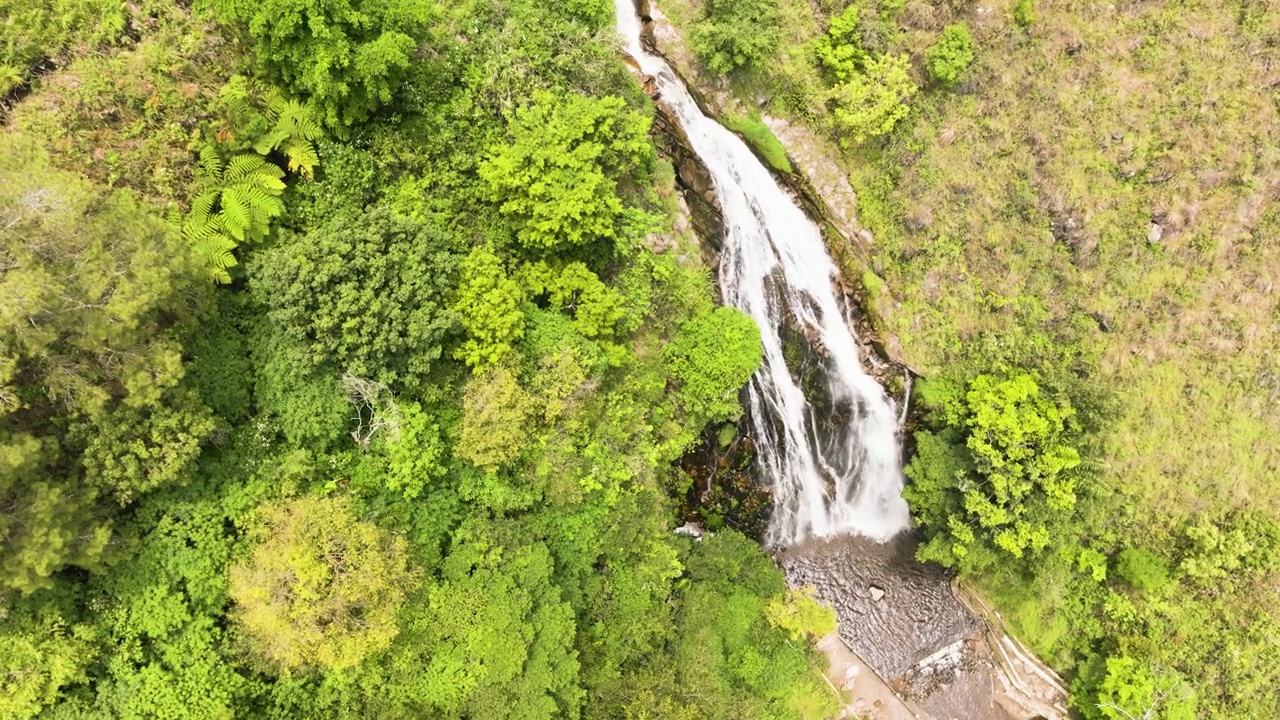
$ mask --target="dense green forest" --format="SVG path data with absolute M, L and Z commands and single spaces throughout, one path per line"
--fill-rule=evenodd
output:
M 919 557 L 954 568 L 995 602 L 1018 635 L 1069 679 L 1072 707 L 1085 718 L 1274 718 L 1280 715 L 1280 424 L 1276 377 L 1280 311 L 1273 289 L 1280 266 L 1280 127 L 1275 89 L 1280 49 L 1280 12 L 1274 3 L 1227 0 L 1168 3 L 1008 0 L 981 3 L 916 0 L 667 0 L 657 3 L 688 42 L 667 47 L 731 115 L 769 116 L 808 126 L 839 160 L 858 196 L 858 212 L 876 240 L 861 271 L 863 290 L 888 347 L 924 376 L 907 496 L 925 537 Z
M 836 703 L 807 637 L 831 631 L 834 617 L 802 592 L 789 592 L 774 564 L 753 540 L 727 529 L 699 542 L 671 533 L 681 477 L 673 464 L 711 425 L 738 415 L 737 393 L 760 361 L 759 333 L 743 314 L 716 306 L 710 272 L 677 212 L 672 170 L 650 144 L 652 106 L 620 61 L 608 1 L 429 0 L 14 0 L 0 11 L 0 489 L 0 718 L 802 718 L 831 716 Z

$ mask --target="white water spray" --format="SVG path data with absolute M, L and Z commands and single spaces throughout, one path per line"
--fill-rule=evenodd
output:
M 765 361 L 750 382 L 748 411 L 755 431 L 760 473 L 772 484 L 775 506 L 766 540 L 769 545 L 786 546 L 811 536 L 824 537 L 851 531 L 883 542 L 908 526 L 910 514 L 901 494 L 903 484 L 895 407 L 885 391 L 859 364 L 859 349 L 833 286 L 838 273 L 817 227 L 793 201 L 741 139 L 704 115 L 679 78 L 661 58 L 646 53 L 640 42 L 640 25 L 632 0 L 615 0 L 618 29 L 627 50 L 644 72 L 655 77 L 661 101 L 671 109 L 711 175 L 723 213 L 726 237 L 718 275 L 725 301 L 750 315 L 761 328 Z M 791 332 L 790 344 L 805 340 L 812 350 L 788 367 L 782 334 Z M 803 371 L 811 398 L 807 398 L 796 375 Z

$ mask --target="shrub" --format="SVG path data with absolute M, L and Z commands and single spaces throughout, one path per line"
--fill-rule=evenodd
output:
M 671 373 L 682 383 L 681 398 L 692 413 L 712 420 L 732 418 L 741 411 L 736 400 L 737 392 L 750 378 L 763 358 L 759 329 L 751 318 L 735 308 L 719 307 L 709 314 L 685 323 L 665 352 Z
M 981 374 L 968 383 L 963 395 L 952 390 L 921 388 L 921 396 L 926 402 L 942 400 L 941 406 L 932 404 L 934 422 L 941 420 L 944 427 L 938 432 L 916 432 L 917 453 L 905 471 L 913 483 L 903 492 L 930 541 L 920 549 L 920 557 L 969 572 L 1003 556 L 1004 560 L 1034 556 L 1064 538 L 1054 536 L 1050 529 L 1076 508 L 1076 469 L 1082 461 L 1075 445 L 1074 409 L 1068 400 L 1042 389 L 1037 375 L 1023 370 L 997 375 Z M 1098 580 L 1105 578 L 1105 563 L 1097 552 L 1081 561 L 1081 570 L 1090 567 Z
M 972 36 L 967 26 L 962 23 L 947 25 L 936 43 L 926 51 L 925 58 L 926 71 L 930 79 L 946 87 L 951 87 L 971 64 L 975 57 Z
M 1163 560 L 1144 548 L 1127 548 L 1118 554 L 1116 561 L 1116 571 L 1119 576 L 1136 588 L 1147 591 L 1157 590 L 1167 584 L 1171 578 L 1169 568 Z
M 910 75 L 910 64 L 906 55 L 885 55 L 865 62 L 865 71 L 850 75 L 848 80 L 836 86 L 831 92 L 830 99 L 833 105 L 833 115 L 836 129 L 848 135 L 841 142 L 863 143 L 868 138 L 887 135 L 910 111 L 909 101 L 918 93 L 918 87 Z
M 1015 23 L 1019 26 L 1025 28 L 1033 24 L 1035 19 L 1032 0 L 1018 0 L 1013 9 L 1013 18 Z
M 704 17 L 692 28 L 692 45 L 700 60 L 714 73 L 723 75 L 740 68 L 756 67 L 776 50 L 780 41 L 778 26 L 779 5 L 777 0 L 707 0 L 704 9 Z

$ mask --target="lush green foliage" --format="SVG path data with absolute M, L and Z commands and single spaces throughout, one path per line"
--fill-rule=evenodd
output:
M 1076 508 L 1075 471 L 1082 459 L 1073 444 L 1073 409 L 1066 399 L 1055 399 L 1040 387 L 1037 376 L 1023 371 L 1004 375 L 982 374 L 971 380 L 962 394 L 950 388 L 925 387 L 921 394 L 925 402 L 938 404 L 935 413 L 941 433 L 923 431 L 916 433 L 917 452 L 906 472 L 913 482 L 905 494 L 930 541 L 920 550 L 921 557 L 975 571 L 997 561 L 996 550 L 1019 558 L 1040 553 L 1051 545 L 1050 527 Z
M 621 98 L 590 98 L 573 95 L 560 96 L 538 92 L 530 105 L 517 109 L 510 122 L 511 143 L 493 148 L 478 170 L 500 212 L 514 222 L 517 242 L 533 254 L 566 249 L 601 240 L 615 240 L 626 209 L 617 194 L 618 181 L 652 162 L 652 150 L 646 139 L 650 120 L 628 110 Z
M 447 307 L 458 260 L 450 236 L 426 223 L 399 217 L 387 208 L 377 208 L 359 216 L 339 216 L 307 234 L 291 234 L 262 258 L 253 279 L 269 307 L 269 316 L 283 334 L 305 348 L 310 364 L 377 381 L 394 388 L 415 388 L 425 381 L 433 362 L 441 358 L 444 341 L 457 322 Z
M 254 43 L 256 56 L 292 91 L 308 98 L 318 108 L 324 121 L 341 135 L 351 125 L 365 120 L 374 110 L 390 102 L 407 73 L 413 55 L 432 18 L 433 5 L 412 0 L 315 2 L 308 0 L 208 0 L 223 18 L 244 23 Z
M 759 329 L 750 317 L 735 308 L 721 307 L 710 314 L 685 324 L 665 351 L 672 375 L 682 381 L 681 398 L 692 414 L 722 421 L 734 417 L 740 412 L 737 395 L 759 366 L 763 356 Z
M 1194 692 L 1175 676 L 1156 676 L 1152 671 L 1129 657 L 1113 657 L 1106 660 L 1107 675 L 1099 690 L 1098 707 L 1103 717 L 1109 720 L 1125 720 L 1129 718 L 1142 717 L 1163 720 L 1193 720 L 1196 716 L 1196 701 Z
M 973 62 L 975 57 L 973 38 L 967 25 L 960 23 L 945 26 L 938 40 L 925 54 L 925 65 L 928 76 L 936 82 L 948 87 L 953 86 Z
M 177 388 L 184 373 L 180 346 L 170 328 L 172 317 L 188 306 L 196 277 L 194 261 L 170 226 L 150 214 L 127 191 L 105 192 L 48 166 L 45 154 L 28 138 L 8 133 L 0 141 L 0 291 L 6 299 L 0 308 L 0 453 L 5 471 L 0 477 L 2 548 L 0 584 L 28 591 L 48 583 L 49 575 L 67 563 L 94 567 L 107 547 L 109 524 L 96 499 L 129 501 L 135 494 L 182 479 L 213 427 L 206 410 Z
M 459 350 L 459 357 L 469 365 L 477 366 L 498 361 L 513 349 L 513 344 L 523 337 L 525 321 L 521 306 L 525 300 L 523 288 L 508 276 L 501 260 L 488 246 L 480 246 L 473 249 L 462 263 L 461 278 L 456 308 L 469 338 Z
M 345 500 L 308 497 L 264 509 L 263 539 L 246 563 L 231 567 L 229 593 L 236 606 L 231 617 L 244 628 L 249 651 L 275 669 L 286 672 L 310 666 L 341 671 L 388 647 L 397 633 L 396 615 L 412 582 L 403 540 L 390 538 L 374 524 L 356 519 Z
M 861 70 L 833 87 L 830 93 L 833 120 L 837 129 L 854 143 L 860 143 L 868 139 L 887 135 L 910 111 L 910 102 L 919 90 L 910 75 L 910 63 L 906 55 L 888 54 L 869 59 Z
M 755 66 L 770 56 L 777 47 L 780 40 L 776 25 L 778 13 L 778 0 L 708 0 L 703 4 L 704 16 L 692 29 L 692 44 L 700 59 L 709 69 L 718 74 L 725 74 L 737 69 Z
M 647 137 L 652 107 L 616 57 L 609 2 L 468 1 L 456 4 L 221 0 L 203 5 L 151 0 L 101 8 L 102 27 L 56 2 L 64 23 L 43 48 L 21 50 L 23 84 L 0 139 L 0 676 L 0 716 L 23 718 L 617 718 L 621 717 L 820 718 L 835 711 L 804 636 L 827 629 L 831 615 L 804 594 L 786 594 L 780 573 L 754 543 L 728 531 L 698 544 L 675 537 L 662 479 L 714 414 L 733 413 L 733 396 L 759 360 L 759 339 L 748 319 L 713 311 L 711 279 L 688 235 L 673 231 L 673 171 L 658 161 Z M 23 29 L 47 23 L 23 6 Z M 112 28 L 117 9 L 128 19 L 120 36 Z

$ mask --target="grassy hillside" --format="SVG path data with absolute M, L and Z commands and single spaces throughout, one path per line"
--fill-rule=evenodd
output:
M 937 409 L 925 433 L 935 440 L 913 466 L 918 517 L 941 560 L 978 576 L 1028 641 L 1076 679 L 1074 703 L 1086 714 L 1121 717 L 1110 704 L 1123 677 L 1152 676 L 1195 691 L 1204 717 L 1269 718 L 1280 712 L 1280 658 L 1266 647 L 1279 639 L 1276 530 L 1280 515 L 1280 393 L 1277 389 L 1280 250 L 1280 128 L 1275 87 L 1280 78 L 1280 16 L 1267 3 L 907 2 L 835 1 L 736 2 L 737 12 L 766 28 L 763 48 L 745 43 L 727 77 L 734 95 L 770 114 L 806 122 L 829 138 L 858 192 L 862 222 L 875 234 L 873 305 L 908 361 L 933 379 L 923 396 Z M 1082 460 L 1065 470 L 1073 502 L 1031 506 L 1038 492 L 1005 504 L 1031 521 L 1019 554 L 1000 546 L 1000 520 L 965 505 L 953 471 L 974 476 L 999 506 L 1003 501 L 974 446 L 975 377 L 1011 378 L 1026 371 L 1069 412 L 1061 430 Z M 660 4 L 707 65 L 734 42 L 732 33 L 710 34 L 736 3 L 671 0 Z M 1133 578 L 1136 552 L 1170 578 L 1149 588 Z M 1169 717 L 1182 717 L 1173 693 L 1154 689 L 1141 696 Z M 972 520 L 980 538 L 971 544 L 945 527 L 950 516 Z M 972 49 L 937 49 L 953 25 L 964 25 Z M 996 546 L 982 549 L 982 529 L 992 530 Z M 1034 528 L 1047 528 L 1053 539 L 1041 547 Z M 906 74 L 894 75 L 894 59 L 904 60 Z

